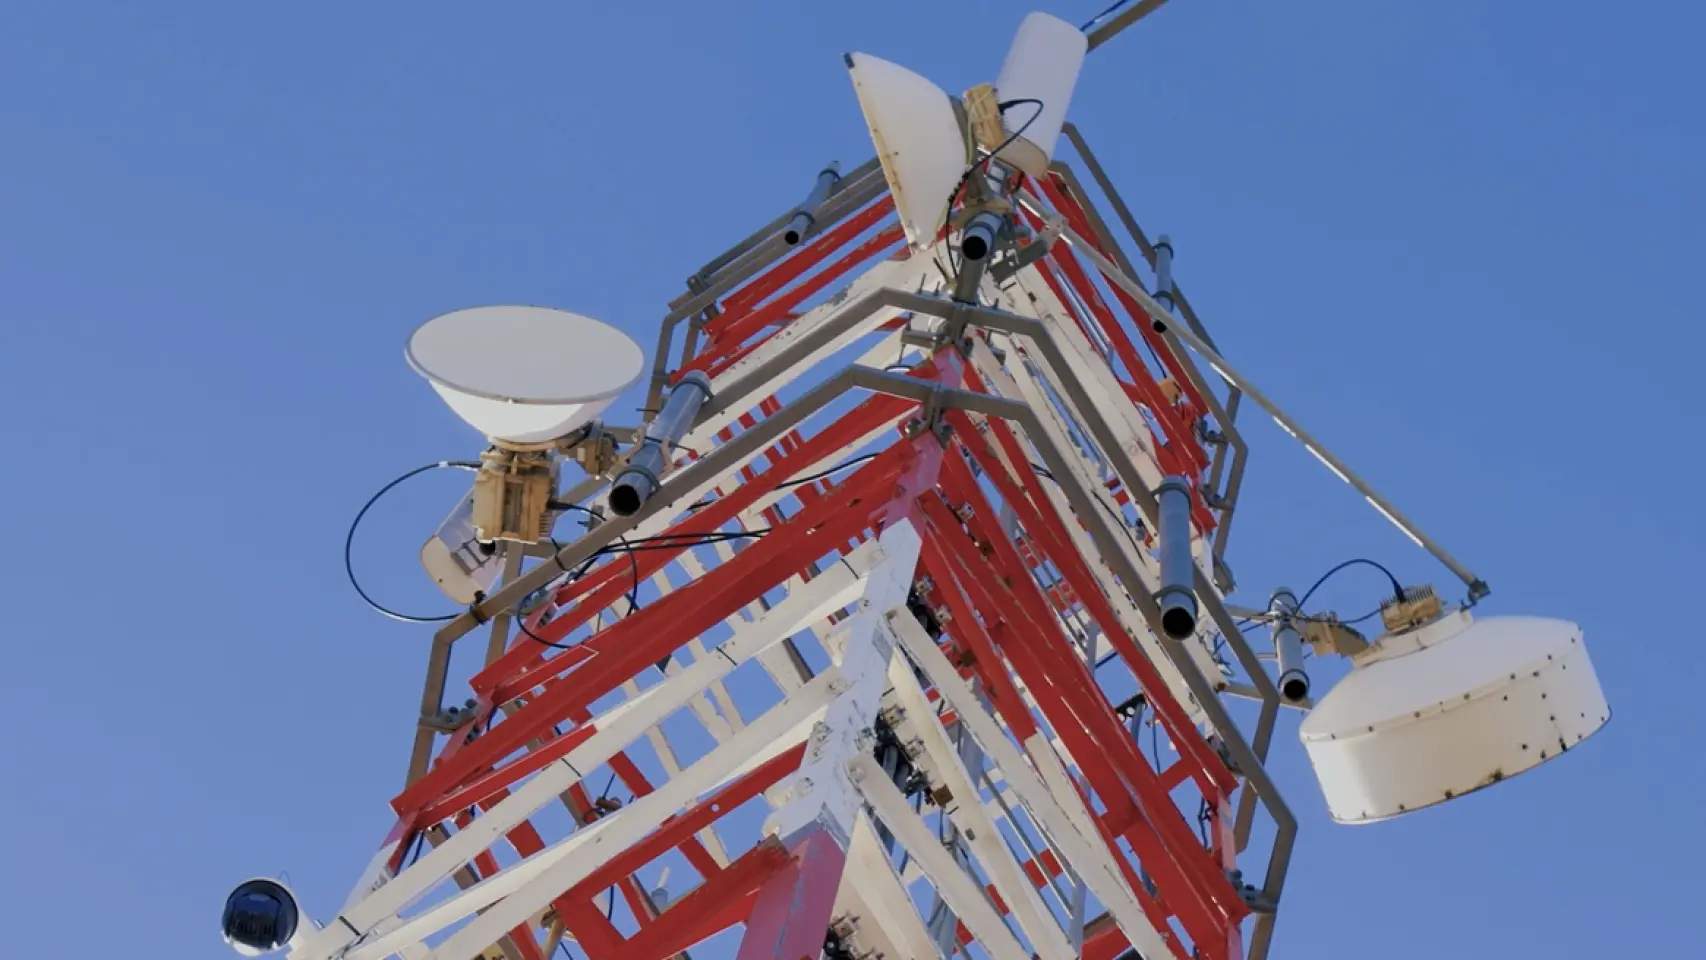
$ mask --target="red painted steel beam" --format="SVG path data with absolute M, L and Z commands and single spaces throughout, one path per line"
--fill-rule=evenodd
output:
M 1098 745 L 1116 743 L 1105 731 L 1099 736 L 1090 734 L 1094 721 L 1074 712 L 1061 691 L 1052 688 L 1046 675 L 1039 673 L 1039 666 L 1019 642 L 1006 642 L 1002 648 L 1022 676 L 1046 718 L 1078 761 L 1080 770 L 1088 777 L 1105 805 L 1117 813 L 1122 812 L 1134 821 L 1135 849 L 1145 862 L 1152 865 L 1175 903 L 1172 909 L 1200 936 L 1217 925 L 1213 909 L 1183 865 L 1175 861 L 1175 849 L 1153 830 L 1146 816 L 1134 813 L 1126 778 L 1098 752 Z M 1105 845 L 1126 870 L 1125 858 L 1113 841 L 1113 836 L 1104 831 Z M 1085 795 L 1085 807 L 1095 809 L 1094 803 Z
M 691 547 L 702 531 L 719 529 L 771 489 L 769 484 L 748 482 L 725 496 L 713 499 L 671 528 L 665 537 L 673 537 L 638 555 L 640 578 L 650 577 Z M 546 648 L 520 636 L 503 658 L 474 678 L 475 689 L 496 689 L 499 700 L 519 695 L 551 675 L 590 657 L 593 649 L 584 643 L 548 660 L 542 656 Z M 802 444 L 792 455 L 781 458 L 773 469 L 783 476 L 802 471 L 837 450 L 847 437 L 861 435 L 854 430 L 875 430 L 898 419 L 916 405 L 892 397 L 873 397 L 843 419 L 841 425 Z M 542 639 L 558 641 L 629 590 L 632 572 L 624 557 L 603 573 L 604 586 L 533 633 Z M 558 596 L 567 600 L 569 592 L 566 588 Z
M 776 838 L 766 838 L 758 846 L 744 854 L 723 871 L 674 903 L 659 917 L 660 921 L 623 944 L 619 960 L 664 960 L 747 918 L 756 892 L 772 876 L 788 867 L 791 861 L 788 853 Z
M 1121 289 L 1110 283 L 1110 288 L 1122 302 L 1138 330 L 1167 368 L 1167 372 L 1175 379 L 1196 412 L 1200 413 L 1209 409 L 1190 378 L 1185 375 L 1180 360 L 1173 353 L 1166 341 L 1153 330 L 1146 311 Z M 1064 189 L 1060 189 L 1052 176 L 1032 179 L 1054 208 L 1068 220 L 1077 236 L 1112 262 L 1111 251 L 1103 248 L 1090 226 L 1085 211 Z
M 442 794 L 448 788 L 504 758 L 577 709 L 583 709 L 691 639 L 735 613 L 755 596 L 761 595 L 829 551 L 830 547 L 857 534 L 871 522 L 868 514 L 854 509 L 859 503 L 886 505 L 888 497 L 880 495 L 894 480 L 913 451 L 895 446 L 857 470 L 832 497 L 806 510 L 726 563 L 585 641 L 598 653 L 576 673 L 576 683 L 553 687 L 499 723 L 450 762 L 434 769 L 398 797 L 405 807 Z M 741 491 L 728 498 L 731 502 L 746 498 Z
M 1104 914 L 1086 925 L 1080 960 L 1113 960 L 1130 945 L 1110 915 Z
M 979 433 L 965 414 L 955 411 L 947 417 L 991 482 L 1014 513 L 1022 528 L 1031 534 L 1034 548 L 1059 569 L 1134 676 L 1182 754 L 1190 759 L 1205 796 L 1222 795 L 1236 789 L 1237 780 L 1216 752 L 1210 749 L 1151 662 L 1123 627 L 1078 549 L 1063 535 L 1064 524 L 1079 521 L 1062 515 L 1039 485 L 1045 481 L 1017 465 L 1029 463 L 1015 430 L 1003 421 L 989 421 L 987 434 Z M 1010 472 L 1002 464 L 1001 454 L 1017 468 Z
M 830 455 L 848 441 L 899 419 L 917 405 L 907 400 L 879 394 L 863 402 L 831 428 L 805 442 L 793 455 L 783 458 L 772 469 L 781 477 L 805 471 L 819 460 Z M 649 549 L 635 558 L 642 581 L 656 573 L 687 549 L 703 531 L 719 530 L 770 490 L 772 485 L 751 481 L 686 516 L 663 536 L 677 536 L 680 549 Z M 557 642 L 620 598 L 630 588 L 631 569 L 625 561 L 620 568 L 612 566 L 602 587 L 534 632 L 541 639 Z M 499 688 L 498 698 L 520 684 L 533 685 L 544 676 L 517 673 L 541 660 L 547 649 L 524 636 L 517 639 L 503 657 L 477 675 L 471 683 L 477 692 Z M 574 584 L 568 584 L 556 596 L 566 598 L 579 595 Z M 618 580 L 616 575 L 627 572 L 630 577 Z M 619 627 L 635 619 L 630 616 Z
M 813 240 L 725 297 L 722 303 L 722 316 L 743 315 L 761 302 L 823 262 L 894 209 L 892 199 L 885 194 L 863 210 Z
M 619 878 L 615 882 L 637 923 L 643 928 L 651 922 L 651 911 L 649 902 L 643 889 L 631 875 Z M 579 820 L 582 825 L 589 825 L 606 815 L 597 808 L 582 780 L 570 786 L 568 791 L 573 802 L 583 813 Z M 598 890 L 585 890 L 584 895 L 590 898 L 596 894 Z
M 607 916 L 596 908 L 590 897 L 565 894 L 553 899 L 552 906 L 565 928 L 589 953 L 613 950 L 622 942 L 621 934 Z M 544 850 L 546 845 L 530 822 L 524 822 L 505 835 L 517 854 L 525 859 Z M 502 795 L 483 805 L 487 810 L 508 795 L 506 790 Z
M 678 370 L 676 376 L 691 370 L 703 370 L 714 376 L 719 375 L 758 349 L 788 325 L 779 317 L 766 316 L 762 310 L 753 315 L 754 329 L 743 331 L 738 341 L 733 334 L 720 341 L 713 341 Z M 901 239 L 900 227 L 895 227 L 878 235 L 850 252 L 848 256 L 851 265 L 861 263 L 890 248 Z M 838 274 L 846 271 L 839 265 L 835 268 Z M 749 339 L 756 333 L 763 333 L 756 339 Z
M 995 712 L 1017 739 L 1023 741 L 1037 732 L 1038 728 L 1021 694 L 1004 667 L 993 638 L 976 616 L 976 606 L 961 584 L 959 572 L 932 525 L 926 523 L 921 552 L 921 565 L 934 582 L 942 600 L 940 606 L 949 612 L 951 619 L 943 626 L 971 652 L 974 668 L 983 683 Z
M 414 822 L 422 827 L 453 819 L 458 826 L 468 823 L 468 812 L 474 805 L 488 810 L 509 795 L 507 785 L 517 778 L 505 776 L 481 781 L 478 789 L 461 793 L 431 806 L 415 816 Z M 574 931 L 578 939 L 593 943 L 612 937 L 619 941 L 621 936 L 603 915 L 597 916 L 602 926 L 590 928 L 584 911 L 576 909 L 577 903 L 559 900 L 553 904 L 566 919 L 579 916 L 582 921 Z M 527 857 L 545 848 L 543 842 L 530 822 L 524 821 L 504 835 L 520 856 Z M 558 737 L 551 746 L 529 755 L 528 759 L 543 755 L 547 760 L 557 758 L 593 731 L 588 727 L 573 731 L 569 737 Z M 642 889 L 631 877 L 622 882 L 623 893 L 642 924 L 646 922 L 642 901 L 636 899 Z M 580 785 L 572 787 L 583 809 L 593 809 Z M 453 755 L 456 748 L 469 741 L 467 735 L 457 737 L 445 753 Z M 488 852 L 477 862 L 494 871 L 497 865 Z M 400 850 L 393 863 L 393 871 L 400 865 Z M 523 774 L 543 765 L 530 764 Z M 506 767 L 504 774 L 515 772 Z
M 645 902 L 633 899 L 644 894 L 633 873 L 670 850 L 697 842 L 694 835 L 796 771 L 805 749 L 803 742 L 729 783 L 688 810 L 663 822 L 657 831 L 600 867 L 597 871 L 553 900 L 553 907 L 578 942 L 594 956 L 628 956 L 619 932 L 593 905 L 593 899 L 607 887 L 620 886 L 643 927 L 649 925 Z M 526 858 L 544 850 L 544 845 L 531 823 L 524 823 L 506 835 L 519 855 Z M 475 860 L 482 873 L 489 876 L 496 871 L 496 862 L 488 851 Z M 724 872 L 713 864 L 701 873 L 710 881 Z M 584 792 L 577 783 L 577 799 L 584 808 L 592 809 Z M 459 827 L 471 820 L 465 813 L 456 819 Z M 507 792 L 484 805 L 488 807 L 503 799 Z
M 611 760 L 612 769 L 636 800 L 652 792 L 653 787 L 640 769 L 624 754 L 619 754 Z M 690 833 L 680 844 L 680 850 L 691 866 L 703 877 L 711 876 L 721 869 L 701 842 Z
M 1024 633 L 1034 641 L 1029 646 L 1072 711 L 1097 737 L 1103 748 L 1093 762 L 1106 759 L 1135 791 L 1136 800 L 1171 855 L 1192 875 L 1211 902 L 1228 909 L 1228 898 L 1236 896 L 1220 871 L 1215 869 L 1158 779 L 1157 772 L 1142 755 L 1117 718 L 1086 663 L 1070 649 L 1057 618 L 1005 535 L 990 522 L 993 512 L 966 463 L 957 460 L 949 466 L 947 488 L 954 496 L 985 504 L 982 510 L 973 509 L 964 521 L 970 534 L 983 544 L 984 558 L 1011 589 L 997 595 L 1000 601 L 1011 604 L 1010 613 L 1027 619 L 1034 630 Z M 1230 774 L 1189 725 L 1180 749 L 1188 753 L 1193 743 L 1202 748 L 1196 756 Z M 1164 685 L 1156 694 L 1155 708 L 1184 715 Z M 997 461 L 984 475 L 1000 485 L 1006 469 Z M 1012 488 L 1010 506 L 1024 508 L 1024 498 Z M 1202 770 L 1206 789 L 1213 790 L 1212 767 Z M 1117 621 L 1108 625 L 1118 630 Z
M 560 737 L 550 736 L 542 745 L 516 761 L 472 780 L 464 786 L 449 792 L 420 810 L 416 817 L 421 824 L 437 823 L 464 809 L 507 791 L 509 787 L 565 756 L 595 733 L 597 727 L 590 723 L 574 728 Z M 407 795 L 393 799 L 393 807 L 397 808 Z
M 748 921 L 736 960 L 817 960 L 822 952 L 846 860 L 846 852 L 823 826 L 814 821 L 783 841 L 791 861 L 785 869 L 773 875 L 761 887 Z
M 744 775 L 731 781 L 712 794 L 680 813 L 664 821 L 654 833 L 611 859 L 573 889 L 582 892 L 596 891 L 608 886 L 621 876 L 630 874 L 656 859 L 787 777 L 797 770 L 806 746 L 801 743 L 778 755 Z M 722 871 L 714 869 L 704 874 L 708 880 Z
M 1162 428 L 1165 436 L 1153 439 L 1155 465 L 1165 474 L 1195 475 L 1205 470 L 1209 457 L 1191 428 L 1197 414 L 1183 418 L 1161 392 L 1148 367 L 1136 353 L 1123 327 L 1119 324 L 1070 251 L 1057 248 L 1050 252 L 1050 260 L 1060 268 L 1065 279 L 1057 278 L 1050 269 L 1039 269 L 1039 273 L 1067 313 L 1094 343 L 1097 338 L 1091 336 L 1090 321 L 1080 316 L 1071 298 L 1066 296 L 1061 283 L 1067 283 L 1096 317 L 1098 327 L 1131 377 L 1131 382 L 1115 379 L 1133 402 L 1153 415 Z M 1212 530 L 1217 522 L 1193 489 L 1193 519 L 1201 530 Z M 1034 227 L 1041 228 L 1042 220 L 1026 210 L 1025 215 Z
M 567 937 L 572 938 L 590 958 L 619 957 L 625 940 L 610 918 L 593 900 L 563 897 L 553 901 L 553 908 L 562 924 Z
M 788 869 L 774 876 L 760 889 L 736 960 L 815 960 L 821 953 L 846 861 L 846 848 L 816 820 L 784 840 L 793 861 Z M 917 501 L 923 495 L 935 500 L 934 490 L 945 458 L 942 439 L 926 428 L 906 443 L 913 454 L 892 487 L 886 502 L 872 512 L 872 527 L 878 530 L 907 519 L 922 527 Z M 950 386 L 958 385 L 964 368 L 956 356 L 938 357 L 941 380 Z
M 1191 868 L 1190 855 L 1205 856 L 1172 804 L 1154 788 L 1154 772 L 1141 757 L 1117 767 L 1105 751 L 1121 755 L 1130 738 L 1102 699 L 1102 711 L 1087 703 L 1082 687 L 1071 683 L 1071 669 L 1054 656 L 1062 645 L 1044 640 L 1051 633 L 1059 640 L 1058 627 L 1036 622 L 1019 608 L 1014 595 L 1024 596 L 1026 585 L 993 573 L 966 531 L 959 527 L 960 519 L 938 504 L 926 504 L 943 546 L 958 554 L 956 560 L 986 622 L 997 616 L 992 634 L 1055 731 L 1060 736 L 1110 812 L 1121 813 L 1134 803 L 1132 791 L 1137 790 L 1145 815 L 1134 828 L 1138 853 L 1157 875 L 1194 940 L 1207 939 L 1225 922 L 1204 880 Z M 1184 833 L 1191 850 L 1182 849 L 1172 825 Z
M 1181 417 L 1180 412 L 1164 395 L 1147 367 L 1131 346 L 1115 316 L 1100 297 L 1072 251 L 1064 245 L 1056 245 L 1049 256 L 1095 317 L 1131 377 L 1130 386 L 1138 391 L 1143 402 L 1163 428 L 1167 444 L 1157 449 L 1157 454 L 1171 453 L 1178 459 L 1161 464 L 1166 472 L 1196 474 L 1206 470 L 1207 458 L 1188 422 Z
M 725 301 L 723 312 L 706 324 L 704 330 L 710 340 L 732 347 L 738 345 L 754 332 L 795 307 L 807 297 L 874 255 L 874 250 L 856 258 L 856 252 L 871 248 L 870 239 L 832 261 L 827 259 L 894 211 L 893 203 L 885 198 L 852 216 L 809 246 L 818 255 L 809 262 L 794 256 L 756 278 L 744 289 L 760 289 L 761 294 L 750 297 L 732 297 Z M 821 264 L 822 269 L 784 293 L 777 292 Z M 881 235 L 898 234 L 898 227 L 891 227 Z M 893 245 L 895 237 L 885 241 L 884 246 Z M 759 303 L 774 294 L 774 299 Z
M 789 315 L 807 299 L 862 264 L 893 248 L 903 237 L 902 228 L 895 224 L 850 250 L 839 259 L 771 302 L 744 315 L 721 314 L 707 329 L 715 327 L 711 340 L 721 349 L 734 348 L 775 325 L 786 322 Z M 738 358 L 738 354 L 724 354 L 716 367 L 725 367 Z M 693 359 L 685 369 L 700 369 L 696 366 L 712 355 L 705 353 Z M 880 216 L 887 211 L 873 208 Z
M 1203 860 L 1196 872 L 1199 880 L 1208 882 L 1211 890 L 1221 886 L 1220 877 L 1214 873 L 1206 873 L 1200 868 L 1212 862 L 1203 853 L 1195 838 L 1186 836 L 1181 846 L 1177 837 L 1172 845 L 1176 849 L 1189 850 L 1191 858 Z M 997 538 L 1006 546 L 1006 538 L 997 530 L 979 529 L 980 542 L 986 545 L 980 549 L 984 552 L 995 554 L 997 559 L 1002 553 L 1002 547 L 995 546 L 991 541 Z M 958 493 L 967 490 L 976 490 L 975 483 L 970 476 L 968 471 L 958 477 Z M 1026 499 L 1019 491 L 1010 488 L 1002 491 L 1005 499 L 1017 505 Z M 994 463 L 986 474 L 990 479 L 998 481 L 1004 477 L 1005 468 L 998 463 Z M 1082 671 L 1085 684 L 1092 682 L 1087 669 L 1074 656 L 1067 668 Z M 1009 569 L 1023 569 L 1022 562 L 1015 551 L 1008 551 L 1006 558 Z M 1155 791 L 1156 795 L 1161 797 L 1167 812 L 1174 815 L 1178 812 L 1165 797 L 1166 788 Z M 1152 777 L 1155 773 L 1141 757 L 1136 757 L 1135 764 L 1141 764 L 1140 773 Z M 959 432 L 961 436 L 976 436 L 975 431 L 967 424 L 961 424 Z M 980 514 L 975 509 L 967 522 L 975 526 L 979 521 Z M 1028 517 L 1024 522 L 1028 523 L 1034 528 L 1047 527 Z M 1117 743 L 1124 744 L 1128 741 L 1122 729 L 1118 735 Z M 1245 912 L 1240 901 L 1234 912 L 1239 918 Z M 1221 921 L 1235 927 L 1236 922 L 1231 915 Z M 1007 575 L 1009 581 L 1025 578 L 1023 572 L 1017 576 Z M 1099 690 L 1095 696 L 1095 700 L 1101 700 Z M 1036 587 L 1034 580 L 1026 587 Z M 1071 555 L 1074 560 L 1079 559 L 1075 552 Z M 1026 477 L 1028 482 L 1032 480 L 1027 471 Z M 1093 590 L 1088 590 L 1095 594 L 1100 598 L 1100 594 Z M 1134 839 L 1134 845 L 1140 845 L 1139 841 Z M 1215 764 L 1217 768 L 1221 766 L 1216 759 Z M 1191 735 L 1195 739 L 1195 733 L 1193 728 Z M 1039 594 L 1035 599 L 1041 601 Z M 1139 661 L 1146 665 L 1148 661 Z M 1222 899 L 1215 896 L 1216 901 Z M 1163 697 L 1169 696 L 1163 692 Z M 1045 609 L 1044 616 L 1048 615 Z
M 508 936 L 524 960 L 545 960 L 533 936 L 532 931 L 524 924 L 508 930 Z M 465 867 L 477 880 L 495 875 L 499 870 L 495 859 L 488 850 L 477 857 Z M 455 825 L 459 830 L 472 821 L 471 814 L 465 813 L 456 818 Z

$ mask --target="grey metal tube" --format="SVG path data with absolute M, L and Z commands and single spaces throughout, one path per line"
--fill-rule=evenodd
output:
M 965 260 L 975 262 L 984 260 L 994 249 L 996 238 L 1002 226 L 1002 217 L 992 212 L 985 211 L 974 215 L 962 230 L 960 245 L 961 254 Z
M 1302 639 L 1294 625 L 1294 618 L 1299 609 L 1297 598 L 1291 590 L 1282 587 L 1275 590 L 1270 598 L 1270 612 L 1275 615 L 1272 624 L 1272 638 L 1278 664 L 1278 687 L 1285 700 L 1295 703 L 1307 700 L 1311 682 L 1303 666 Z
M 645 405 L 648 410 L 658 408 L 667 380 L 675 327 L 684 319 L 699 314 L 734 287 L 778 260 L 790 249 L 775 232 L 787 222 L 792 214 L 784 213 L 732 251 L 725 253 L 702 270 L 706 285 L 704 289 L 671 303 L 671 311 L 660 324 L 652 374 Z M 818 220 L 824 224 L 838 221 L 887 190 L 875 157 L 842 180 L 820 210 Z
M 986 211 L 975 215 L 962 230 L 960 246 L 961 258 L 951 298 L 960 303 L 975 303 L 996 242 L 1003 225 L 1002 216 Z
M 1194 564 L 1191 553 L 1191 488 L 1188 480 L 1175 476 L 1166 479 L 1157 489 L 1160 586 L 1154 596 L 1160 608 L 1162 628 L 1171 639 L 1184 640 L 1195 632 L 1198 611 L 1194 590 Z
M 819 174 L 812 189 L 796 210 L 783 234 L 783 239 L 790 246 L 798 245 L 815 223 L 815 215 L 840 178 L 839 163 L 831 161 Z
M 630 457 L 627 467 L 614 481 L 609 497 L 610 508 L 616 515 L 626 517 L 634 515 L 661 485 L 661 476 L 668 461 L 668 448 L 679 442 L 692 426 L 701 408 L 711 397 L 711 381 L 702 371 L 690 371 L 671 391 L 661 410 L 651 421 L 639 449 Z
M 1174 307 L 1172 271 L 1173 252 L 1170 237 L 1164 234 L 1158 237 L 1154 245 L 1156 282 L 1154 298 L 1170 313 Z

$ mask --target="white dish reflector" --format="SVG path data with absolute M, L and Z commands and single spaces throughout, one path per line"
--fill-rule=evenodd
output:
M 1386 637 L 1355 658 L 1358 666 L 1321 699 L 1301 723 L 1300 734 L 1334 819 L 1348 824 L 1382 820 L 1452 799 L 1523 772 L 1574 747 L 1605 724 L 1611 714 L 1585 649 L 1579 625 L 1565 621 L 1530 617 L 1498 617 L 1475 621 L 1468 611 L 1458 611 L 1421 628 Z
M 865 54 L 856 53 L 845 56 L 851 79 L 909 244 L 917 250 L 931 247 L 945 219 L 950 197 L 968 166 L 966 140 L 949 96 L 933 82 L 900 66 Z
M 559 310 L 522 306 L 493 306 L 452 312 L 427 321 L 412 334 L 406 348 L 407 359 L 457 415 L 489 438 L 523 444 L 545 442 L 560 438 L 599 416 L 612 400 L 640 378 L 645 360 L 639 346 L 620 330 L 591 318 Z
M 1001 101 L 1034 100 L 1042 104 L 1024 103 L 1010 107 L 1004 114 L 1005 125 L 1010 134 L 1023 129 L 1025 133 L 1001 151 L 1001 157 L 1032 176 L 1045 175 L 1063 126 L 1074 89 L 1088 51 L 1088 38 L 1078 27 L 1046 13 L 1031 13 L 1025 18 L 1017 32 L 995 86 Z

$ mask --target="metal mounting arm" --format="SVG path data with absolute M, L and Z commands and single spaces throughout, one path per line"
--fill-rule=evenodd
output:
M 1380 513 L 1414 542 L 1430 553 L 1467 585 L 1471 603 L 1487 596 L 1490 591 L 1486 583 L 1457 561 L 1435 541 L 1423 532 L 1249 381 L 1230 366 L 1223 357 L 1186 326 L 1172 323 L 1170 315 L 1136 282 L 1068 227 L 1060 234 L 1075 250 L 1087 258 L 1113 283 L 1136 300 L 1150 315 L 1151 322 L 1156 332 L 1171 333 L 1202 356 L 1213 370 L 1229 384 L 1241 390 L 1260 406 L 1289 434 L 1298 440 L 1336 475 L 1359 492 Z
M 1088 49 L 1093 50 L 1112 39 L 1139 20 L 1149 15 L 1162 6 L 1167 0 L 1141 0 L 1107 20 L 1094 25 L 1088 36 Z

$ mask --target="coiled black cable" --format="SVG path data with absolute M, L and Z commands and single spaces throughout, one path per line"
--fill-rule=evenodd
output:
M 388 618 L 407 623 L 434 623 L 451 621 L 459 616 L 460 612 L 437 616 L 422 617 L 399 613 L 375 601 L 360 585 L 353 568 L 353 541 L 359 525 L 369 510 L 384 496 L 406 480 L 433 470 L 445 468 L 455 468 L 477 471 L 480 464 L 467 461 L 450 461 L 446 460 L 423 465 L 405 473 L 386 484 L 367 501 L 354 517 L 347 532 L 344 548 L 344 562 L 347 576 L 352 587 L 367 605 Z

